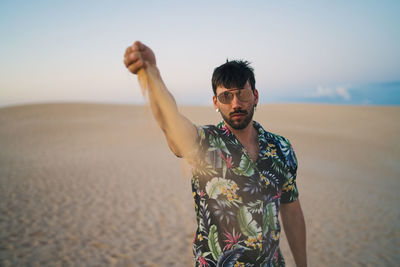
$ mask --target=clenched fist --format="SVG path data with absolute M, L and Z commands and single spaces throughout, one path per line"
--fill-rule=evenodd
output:
M 136 41 L 133 45 L 127 48 L 124 57 L 124 63 L 130 72 L 137 74 L 140 69 L 145 69 L 150 66 L 156 66 L 156 60 L 155 56 L 153 52 L 150 48 L 138 41 Z

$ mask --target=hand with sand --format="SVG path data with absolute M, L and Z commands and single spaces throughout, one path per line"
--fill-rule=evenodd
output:
M 133 45 L 127 48 L 124 57 L 124 63 L 130 72 L 138 75 L 140 85 L 144 93 L 148 91 L 150 105 L 152 112 L 160 127 L 163 131 L 166 137 L 169 146 L 173 153 L 179 156 L 187 158 L 194 146 L 197 134 L 195 127 L 190 121 L 179 112 L 174 98 L 165 85 L 162 79 L 159 71 L 156 65 L 156 59 L 154 53 L 150 48 L 138 41 L 136 41 Z
M 136 41 L 133 45 L 127 48 L 125 53 L 124 60 L 125 65 L 129 70 L 131 72 L 138 75 L 138 79 L 144 95 L 148 85 L 147 79 L 148 72 L 150 72 L 156 68 L 156 59 L 154 54 L 151 49 L 140 42 Z

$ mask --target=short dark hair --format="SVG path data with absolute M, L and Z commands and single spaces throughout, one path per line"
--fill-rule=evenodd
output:
M 252 67 L 250 66 L 250 62 L 242 60 L 236 60 L 228 61 L 217 68 L 215 68 L 212 76 L 212 87 L 215 96 L 216 90 L 218 86 L 222 86 L 226 88 L 243 88 L 247 81 L 249 81 L 252 90 L 254 91 L 255 87 L 255 82 L 254 71 Z

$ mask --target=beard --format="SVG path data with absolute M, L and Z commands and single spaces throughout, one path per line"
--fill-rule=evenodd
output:
M 221 112 L 221 115 L 226 123 L 232 128 L 236 130 L 240 130 L 246 128 L 251 121 L 253 117 L 254 111 L 254 104 L 248 111 L 246 110 L 234 110 L 236 111 L 230 113 L 229 116 L 226 115 Z M 231 117 L 236 114 L 241 114 L 245 115 L 244 117 L 238 120 L 239 119 L 232 119 Z

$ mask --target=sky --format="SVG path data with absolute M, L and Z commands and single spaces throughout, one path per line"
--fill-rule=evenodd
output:
M 129 73 L 123 65 L 123 56 L 126 48 L 136 40 L 140 40 L 152 48 L 156 55 L 157 63 L 166 84 L 179 104 L 210 105 L 212 96 L 211 79 L 213 69 L 230 59 L 244 59 L 250 61 L 255 70 L 256 84 L 262 103 L 319 103 L 377 105 L 400 105 L 400 5 L 400 1 L 321 1 L 182 1 L 15 1 L 1 0 L 0 5 L 0 106 L 49 102 L 90 102 L 136 104 L 145 103 L 135 75 Z

